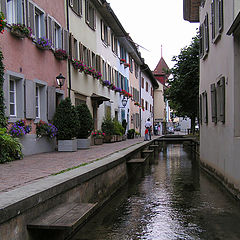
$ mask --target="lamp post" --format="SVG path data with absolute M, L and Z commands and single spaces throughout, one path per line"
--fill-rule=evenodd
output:
M 57 85 L 60 87 L 60 90 L 61 88 L 64 84 L 65 80 L 65 77 L 60 73 L 56 78 Z

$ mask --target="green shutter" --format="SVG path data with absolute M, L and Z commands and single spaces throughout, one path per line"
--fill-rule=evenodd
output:
M 212 122 L 216 123 L 217 121 L 217 109 L 216 94 L 216 89 L 215 84 L 211 84 L 211 108 L 212 118 Z

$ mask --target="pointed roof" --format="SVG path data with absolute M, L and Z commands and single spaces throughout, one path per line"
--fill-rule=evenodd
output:
M 169 68 L 164 59 L 163 58 L 162 56 L 156 67 L 153 73 L 155 75 L 159 75 L 157 76 L 162 75 L 166 75 L 168 76 L 164 70 L 169 70 Z

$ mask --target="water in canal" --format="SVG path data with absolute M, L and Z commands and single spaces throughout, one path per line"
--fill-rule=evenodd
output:
M 236 201 L 210 177 L 200 170 L 197 162 L 192 155 L 185 151 L 181 144 L 169 144 L 159 154 L 152 164 L 135 172 L 136 177 L 132 178 L 126 186 L 110 201 L 106 204 L 104 208 L 89 221 L 71 240 L 135 240 L 139 239 L 150 240 L 196 240 L 200 239 L 209 240 L 240 240 L 240 207 L 238 202 Z

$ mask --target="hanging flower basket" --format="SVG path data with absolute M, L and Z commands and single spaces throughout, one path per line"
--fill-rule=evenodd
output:
M 126 61 L 125 59 L 120 59 L 120 63 L 122 64 L 127 62 Z
M 124 63 L 124 68 L 130 67 L 130 64 L 128 63 Z
M 42 38 L 38 38 L 37 42 L 36 40 L 36 45 L 39 49 L 44 50 L 49 50 L 52 46 L 52 45 L 51 41 L 44 37 L 40 37 Z
M 66 60 L 68 57 L 67 52 L 65 50 L 61 49 L 57 49 L 54 53 L 54 56 L 59 60 Z
M 109 87 L 111 84 L 108 80 L 104 80 L 102 83 L 104 87 L 105 86 Z

